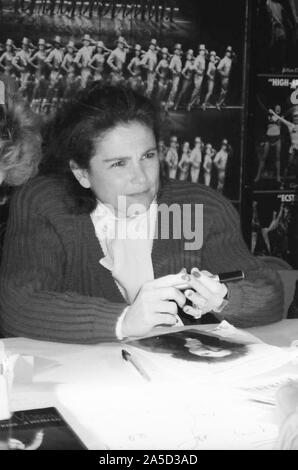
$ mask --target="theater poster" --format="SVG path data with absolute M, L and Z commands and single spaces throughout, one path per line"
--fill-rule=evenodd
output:
M 164 169 L 174 178 L 202 183 L 214 188 L 236 202 L 240 200 L 243 153 L 243 120 L 246 55 L 247 5 L 246 0 L 230 0 L 223 2 L 216 0 L 121 0 L 99 1 L 95 0 L 1 0 L 0 5 L 0 79 L 6 84 L 6 89 L 18 95 L 28 102 L 34 112 L 39 114 L 44 121 L 48 120 L 78 92 L 94 81 L 130 87 L 151 98 L 161 106 L 163 121 L 159 146 L 160 159 L 165 162 Z
M 298 0 L 256 0 L 256 15 L 254 25 L 255 33 L 257 40 L 256 48 L 257 68 L 257 73 L 292 74 L 298 74 L 297 54 L 298 52 Z
M 285 77 L 281 75 L 258 75 L 256 83 L 256 96 L 254 124 L 254 138 L 255 146 L 254 153 L 255 157 L 253 165 L 254 169 L 253 179 L 254 189 L 290 189 L 294 191 L 298 188 L 298 77 Z
M 254 116 L 254 148 L 252 152 L 252 163 L 251 167 L 253 184 L 251 250 L 254 255 L 276 256 L 284 260 L 297 270 L 298 264 L 298 200 L 297 196 L 298 182 L 298 75 L 272 74 L 259 74 L 256 79 L 255 111 Z
M 253 196 L 252 207 L 253 212 L 252 221 L 251 246 L 251 250 L 254 255 L 261 256 L 273 256 L 281 258 L 289 264 L 295 269 L 298 269 L 298 201 L 297 194 L 289 191 L 255 191 Z

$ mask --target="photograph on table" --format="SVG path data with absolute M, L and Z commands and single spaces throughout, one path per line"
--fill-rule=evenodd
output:
M 256 59 L 257 71 L 260 73 L 283 73 L 287 74 L 298 73 L 297 55 L 298 51 L 298 0 L 257 0 L 257 8 L 255 22 L 255 26 L 256 36 L 255 40 L 256 48 Z
M 204 113 L 204 119 L 200 119 L 200 111 L 198 110 L 190 114 L 175 114 L 165 115 L 162 123 L 160 139 L 158 143 L 159 156 L 163 173 L 170 178 L 204 184 L 211 187 L 232 200 L 237 201 L 240 197 L 241 138 L 241 111 L 226 109 L 220 113 L 214 113 L 209 110 Z
M 0 78 L 15 92 L 28 101 L 35 112 L 50 116 L 79 90 L 83 89 L 92 81 L 128 86 L 139 91 L 162 105 L 166 112 L 179 110 L 188 111 L 199 108 L 203 111 L 209 108 L 217 111 L 226 107 L 241 106 L 243 64 L 244 28 L 246 9 L 244 0 L 230 0 L 228 7 L 212 0 L 208 2 L 190 0 L 140 1 L 107 2 L 91 1 L 20 1 L 10 2 L 3 0 L 0 18 Z
M 283 189 L 285 188 L 294 190 L 298 184 L 298 77 L 288 78 L 280 77 L 258 77 L 256 83 L 256 94 L 254 120 L 254 173 L 253 177 L 255 189 Z
M 237 341 L 234 342 L 220 337 L 213 334 L 196 330 L 188 329 L 188 330 L 154 336 L 128 342 L 128 344 L 139 347 L 143 349 L 160 353 L 171 354 L 172 357 L 188 361 L 203 362 L 212 363 L 229 361 L 240 357 L 248 353 L 248 346 L 244 343 Z
M 269 191 L 265 192 L 259 191 L 255 191 L 253 195 L 252 211 L 251 251 L 254 255 L 261 256 L 273 256 L 282 259 L 292 266 L 294 269 L 298 269 L 298 198 L 297 193 L 277 191 Z

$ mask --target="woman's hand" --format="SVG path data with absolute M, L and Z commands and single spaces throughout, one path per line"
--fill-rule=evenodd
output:
M 177 303 L 182 309 L 186 302 L 185 296 L 179 289 L 184 288 L 188 286 L 184 278 L 185 274 L 182 272 L 175 275 L 168 275 L 145 283 L 141 288 L 134 302 L 127 310 L 122 326 L 122 333 L 123 337 L 139 336 L 143 336 L 150 332 L 153 327 L 160 325 L 165 325 L 172 326 L 176 324 L 177 320 L 177 312 L 178 310 Z
M 211 311 L 219 312 L 225 304 L 225 300 L 224 299 L 228 292 L 226 285 L 219 282 L 212 274 L 207 271 L 201 271 L 197 268 L 192 268 L 188 281 L 190 289 L 185 290 L 184 295 L 192 302 L 192 306 L 184 306 L 183 311 L 197 319 L 203 315 Z

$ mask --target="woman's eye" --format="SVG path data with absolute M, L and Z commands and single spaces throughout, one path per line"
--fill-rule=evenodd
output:
M 125 161 L 124 160 L 120 160 L 115 162 L 111 165 L 111 168 L 121 167 L 125 165 Z
M 144 155 L 144 158 L 148 159 L 152 159 L 153 158 L 157 155 L 156 152 L 148 152 L 148 153 Z

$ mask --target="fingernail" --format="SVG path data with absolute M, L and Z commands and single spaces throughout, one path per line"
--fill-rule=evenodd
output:
M 183 308 L 183 311 L 186 313 L 190 312 L 189 311 L 189 306 L 188 308 L 187 306 Z
M 185 294 L 187 297 L 192 297 L 193 296 L 193 292 L 191 291 L 186 291 Z
M 181 276 L 183 280 L 188 281 L 190 281 L 190 276 L 186 274 L 184 274 Z
M 201 273 L 200 275 L 199 271 L 195 270 L 194 269 L 192 273 L 194 277 L 199 278 L 201 277 Z

